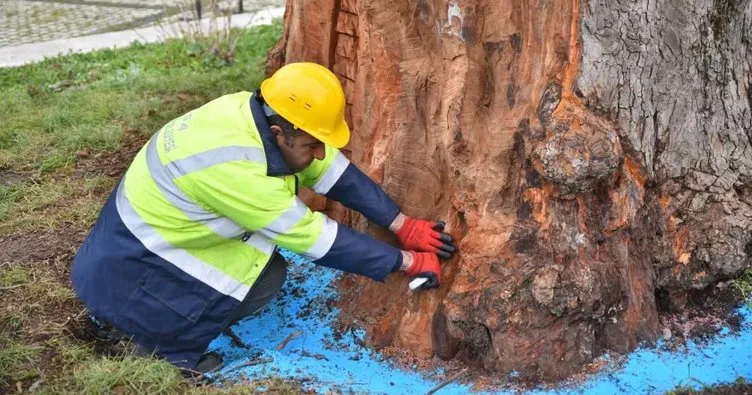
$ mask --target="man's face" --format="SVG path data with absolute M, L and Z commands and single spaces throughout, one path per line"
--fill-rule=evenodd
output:
M 324 160 L 325 156 L 325 145 L 307 133 L 302 132 L 293 137 L 286 135 L 279 126 L 274 125 L 270 127 L 275 137 L 283 158 L 290 170 L 296 173 L 301 171 L 310 165 L 314 159 Z

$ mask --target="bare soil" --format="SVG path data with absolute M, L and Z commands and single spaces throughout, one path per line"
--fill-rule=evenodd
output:
M 25 178 L 23 175 L 19 174 L 6 170 L 0 170 L 0 186 L 11 186 L 20 182 Z
M 150 138 L 139 129 L 128 129 L 124 134 L 121 141 L 119 149 L 113 152 L 103 152 L 93 153 L 87 150 L 77 152 L 77 162 L 73 172 L 73 177 L 85 178 L 100 175 L 105 175 L 111 177 L 121 177 L 130 165 L 135 155 Z
M 0 245 L 4 246 L 0 252 L 0 263 L 48 261 L 57 257 L 72 258 L 73 254 L 71 250 L 77 247 L 82 242 L 86 232 L 84 229 L 77 229 L 69 224 L 63 227 L 53 231 L 35 231 L 17 234 L 0 236 Z
M 683 311 L 677 312 L 665 312 L 660 315 L 660 322 L 664 332 L 665 348 L 674 349 L 683 345 L 688 339 L 700 342 L 709 341 L 720 332 L 722 328 L 726 327 L 733 331 L 741 331 L 742 317 L 735 311 L 743 302 L 743 298 L 740 292 L 729 282 L 721 282 L 710 286 L 703 290 L 690 293 L 687 298 L 687 304 Z M 667 339 L 669 332 L 672 336 Z

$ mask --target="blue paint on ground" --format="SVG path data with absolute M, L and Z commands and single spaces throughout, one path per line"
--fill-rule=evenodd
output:
M 655 348 L 641 348 L 629 354 L 620 366 L 610 366 L 577 388 L 557 389 L 556 394 L 613 394 L 618 393 L 661 394 L 674 389 L 678 386 L 690 387 L 698 389 L 708 386 L 730 383 L 741 377 L 747 379 L 752 378 L 752 310 L 745 306 L 737 310 L 743 320 L 742 329 L 735 333 L 728 328 L 724 328 L 711 340 L 701 343 L 689 341 L 684 349 L 672 352 L 664 350 L 661 343 Z M 546 391 L 536 391 L 532 394 L 544 394 L 551 393 Z
M 225 365 L 217 374 L 219 379 L 232 380 L 243 377 L 262 379 L 271 376 L 300 380 L 318 393 L 330 390 L 390 394 L 424 393 L 433 388 L 445 378 L 443 371 L 420 372 L 398 368 L 362 345 L 364 333 L 357 331 L 339 333 L 332 328 L 338 311 L 334 306 L 337 295 L 333 283 L 338 273 L 331 269 L 316 266 L 296 255 L 282 251 L 289 263 L 287 281 L 280 295 L 257 314 L 234 325 L 231 331 L 241 339 L 245 346 L 234 345 L 229 336 L 221 335 L 209 347 L 223 354 Z M 746 307 L 739 310 L 743 318 L 743 329 L 735 334 L 726 328 L 719 335 L 705 344 L 688 343 L 685 351 L 671 352 L 659 348 L 637 350 L 622 360 L 619 366 L 612 365 L 575 387 L 531 390 L 530 394 L 554 394 L 662 393 L 681 385 L 700 388 L 704 385 L 713 385 L 732 382 L 739 377 L 752 378 L 752 311 Z M 453 383 L 441 389 L 440 394 L 465 394 L 470 392 L 470 386 L 457 383 Z M 285 339 L 298 330 L 302 334 L 289 341 L 282 350 L 276 350 Z M 497 393 L 518 393 L 513 390 L 500 389 Z M 249 361 L 262 362 L 248 366 Z

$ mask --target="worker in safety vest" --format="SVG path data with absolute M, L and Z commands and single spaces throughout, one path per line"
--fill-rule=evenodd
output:
M 348 143 L 350 132 L 344 119 L 345 97 L 337 77 L 326 68 L 312 63 L 290 63 L 262 82 L 257 93 L 243 92 L 223 96 L 169 122 L 143 147 L 105 204 L 94 227 L 76 255 L 72 273 L 74 288 L 96 321 L 130 337 L 142 353 L 153 353 L 183 368 L 205 372 L 221 363 L 217 353 L 206 353 L 209 343 L 230 325 L 264 306 L 282 286 L 286 273 L 286 263 L 276 249 L 282 247 L 306 257 L 317 264 L 382 281 L 391 273 L 402 269 L 408 276 L 429 278 L 422 288 L 438 288 L 442 274 L 437 255 L 448 259 L 455 249 L 441 222 L 431 222 L 407 217 L 386 193 L 337 150 Z M 375 223 L 393 230 L 405 251 L 334 222 L 322 213 L 310 211 L 296 196 L 300 184 L 356 210 Z

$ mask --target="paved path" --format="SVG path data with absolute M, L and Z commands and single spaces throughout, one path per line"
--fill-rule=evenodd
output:
M 157 23 L 167 23 L 192 14 L 194 0 L 0 0 L 0 48 L 9 46 L 69 38 L 99 33 L 125 30 Z M 271 7 L 284 7 L 284 0 L 244 0 L 244 11 L 250 13 Z M 237 9 L 237 0 L 220 0 L 220 9 Z M 210 0 L 202 0 L 206 14 Z
M 0 47 L 0 67 L 12 67 L 42 60 L 46 57 L 51 57 L 72 52 L 85 52 L 99 49 L 125 47 L 130 45 L 135 41 L 143 43 L 161 42 L 166 38 L 175 37 L 185 22 L 176 22 L 172 24 L 165 24 L 135 29 L 69 38 L 4 47 Z M 247 27 L 270 23 L 273 19 L 282 17 L 284 13 L 284 6 L 264 9 L 253 13 L 233 15 L 231 21 L 232 27 Z M 201 21 L 203 31 L 209 31 L 211 18 L 205 18 Z M 225 19 L 219 19 L 219 29 L 223 29 Z

